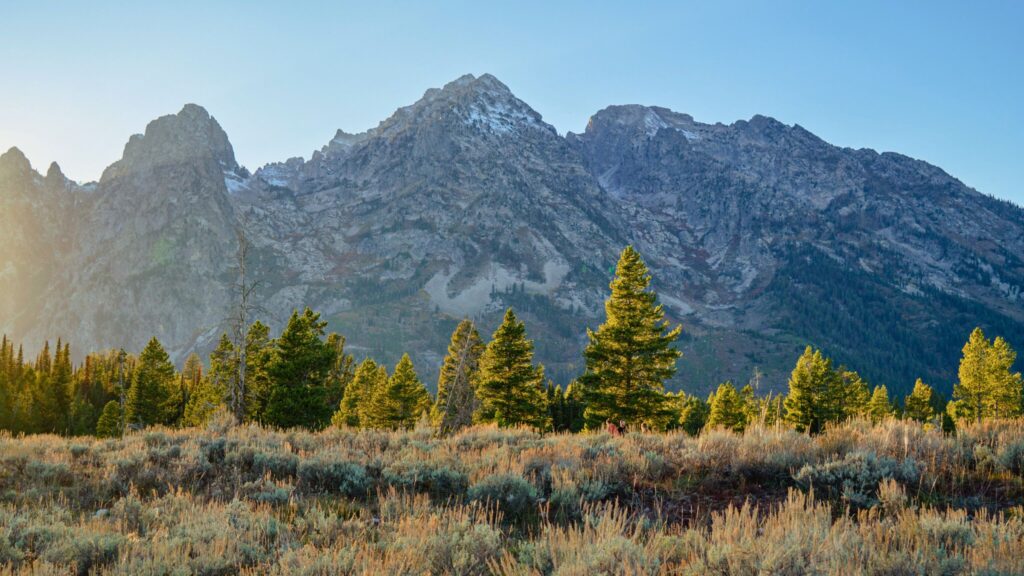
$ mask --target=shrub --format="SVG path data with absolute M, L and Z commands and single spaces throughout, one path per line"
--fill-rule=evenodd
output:
M 842 460 L 835 460 L 817 465 L 804 465 L 793 478 L 802 486 L 813 489 L 832 497 L 839 497 L 857 507 L 867 508 L 878 504 L 877 493 L 880 482 L 885 479 L 892 479 L 905 484 L 916 482 L 919 475 L 916 463 L 911 459 L 900 461 L 890 458 L 878 458 L 874 453 L 860 452 L 848 453 Z
M 351 462 L 328 460 L 321 458 L 302 461 L 297 468 L 298 487 L 303 493 L 312 494 L 340 494 L 351 497 L 365 497 L 370 488 L 371 482 L 363 466 Z
M 490 506 L 496 506 L 503 514 L 505 519 L 510 522 L 519 522 L 528 518 L 531 514 L 536 513 L 536 507 L 538 498 L 536 488 L 521 476 L 510 474 L 500 474 L 485 477 L 470 488 L 468 494 L 469 499 Z
M 445 466 L 435 467 L 423 462 L 418 462 L 411 465 L 385 467 L 382 474 L 384 483 L 401 491 L 424 492 L 438 500 L 443 500 L 459 498 L 465 495 L 469 486 L 468 477 L 463 473 Z

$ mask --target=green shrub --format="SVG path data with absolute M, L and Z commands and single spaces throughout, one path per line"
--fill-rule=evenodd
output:
M 531 515 L 535 513 L 538 499 L 536 488 L 521 476 L 510 474 L 499 474 L 485 477 L 470 488 L 468 494 L 469 499 L 490 506 L 496 506 L 503 514 L 505 519 L 510 522 L 518 522 L 526 519 Z
M 804 465 L 793 478 L 805 488 L 813 488 L 817 493 L 840 498 L 857 507 L 867 508 L 878 504 L 877 494 L 880 481 L 887 479 L 892 479 L 904 484 L 915 483 L 920 475 L 915 461 L 909 458 L 902 461 L 886 457 L 880 458 L 870 452 L 854 452 L 845 455 L 843 459 L 816 465 Z
M 444 500 L 460 498 L 466 495 L 469 483 L 468 478 L 464 473 L 445 466 L 435 467 L 425 462 L 417 462 L 410 465 L 398 465 L 386 467 L 382 472 L 384 483 L 400 491 L 426 493 L 436 500 Z
M 301 461 L 297 469 L 298 487 L 305 494 L 340 494 L 351 497 L 365 497 L 370 490 L 371 482 L 364 467 L 353 462 L 328 460 L 321 458 Z

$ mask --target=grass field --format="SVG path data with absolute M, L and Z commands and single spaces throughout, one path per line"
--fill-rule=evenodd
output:
M 995 422 L 968 428 L 951 437 L 909 422 L 893 421 L 876 426 L 855 421 L 812 437 L 781 429 L 754 429 L 742 435 L 715 431 L 693 438 L 684 434 L 540 435 L 524 430 L 473 429 L 451 438 L 434 438 L 427 429 L 408 432 L 336 431 L 314 433 L 216 425 L 204 430 L 153 430 L 116 440 L 46 436 L 0 438 L 0 574 L 547 574 L 570 575 L 621 574 L 1024 574 L 1024 422 Z

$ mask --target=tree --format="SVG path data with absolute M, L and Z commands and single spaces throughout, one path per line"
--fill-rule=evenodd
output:
M 695 437 L 706 426 L 710 412 L 710 406 L 702 399 L 696 396 L 680 393 L 678 401 L 680 406 L 679 426 L 688 434 Z
M 904 412 L 906 417 L 920 422 L 926 422 L 931 420 L 935 416 L 935 411 L 933 407 L 934 397 L 934 390 L 919 378 L 916 381 L 912 391 L 905 399 L 904 406 Z
M 481 402 L 475 419 L 480 422 L 494 422 L 503 427 L 514 426 L 524 424 L 543 429 L 546 425 L 546 410 L 542 388 L 543 378 L 543 367 L 533 365 L 533 342 L 526 337 L 525 327 L 510 308 L 506 312 L 502 323 L 494 333 L 479 361 L 480 371 L 476 394 Z
M 835 419 L 834 392 L 837 386 L 837 377 L 830 360 L 824 357 L 820 352 L 808 346 L 798 360 L 789 380 L 789 392 L 784 402 L 785 410 L 785 420 L 800 432 L 816 433 L 822 429 L 825 423 Z
M 962 350 L 962 357 L 959 367 L 959 381 L 954 387 L 951 411 L 957 419 L 980 421 L 984 418 L 1000 418 L 1017 416 L 1021 413 L 1022 375 L 1011 371 L 1017 355 L 1006 341 L 999 337 L 990 343 L 980 328 L 975 328 Z
M 710 400 L 710 412 L 706 424 L 708 428 L 724 428 L 737 432 L 742 432 L 748 424 L 748 417 L 747 406 L 744 398 L 736 389 L 732 382 L 726 382 L 720 385 Z
M 38 365 L 35 395 L 34 399 L 36 431 L 65 434 L 70 433 L 71 417 L 71 403 L 72 370 L 69 347 L 58 341 L 55 356 L 50 361 L 48 344 L 44 349 Z
M 230 388 L 237 377 L 237 365 L 239 358 L 235 351 L 233 343 L 227 334 L 223 334 L 216 349 L 210 354 L 210 373 L 204 378 L 200 372 L 198 382 L 193 386 L 181 420 L 183 426 L 204 426 L 210 418 L 224 403 Z
M 352 380 L 354 376 L 355 365 L 354 356 L 345 352 L 346 338 L 336 333 L 330 333 L 327 339 L 327 345 L 332 350 L 333 356 L 331 366 L 327 380 L 327 401 L 329 406 L 338 406 L 343 398 L 345 390 Z
M 439 375 L 436 401 L 431 410 L 431 419 L 434 426 L 442 435 L 447 435 L 470 425 L 478 403 L 474 389 L 474 382 L 479 370 L 479 361 L 485 347 L 473 322 L 464 318 L 458 325 L 452 335 Z
M 666 409 L 663 383 L 675 373 L 676 360 L 682 355 L 672 345 L 681 333 L 681 326 L 670 329 L 656 295 L 649 287 L 651 278 L 638 252 L 628 245 L 619 258 L 615 276 L 610 285 L 611 295 L 605 304 L 606 320 L 596 332 L 588 330 L 589 343 L 585 350 L 586 370 L 580 381 L 586 393 L 588 426 L 599 426 L 605 421 L 624 422 L 632 425 L 653 423 L 660 420 Z
M 879 385 L 874 388 L 872 395 L 867 408 L 867 413 L 873 422 L 877 424 L 893 415 L 893 408 L 889 400 L 887 389 L 886 385 Z
M 346 388 L 338 409 L 332 418 L 332 424 L 336 427 L 355 427 L 366 426 L 365 414 L 377 388 L 384 386 L 387 380 L 387 374 L 383 367 L 377 365 L 375 361 L 370 358 L 366 358 L 357 367 L 352 381 Z
M 987 368 L 988 376 L 992 392 L 991 415 L 996 418 L 1013 418 L 1021 415 L 1024 386 L 1021 374 L 1012 371 L 1016 358 L 1016 353 L 1002 337 L 996 337 L 989 350 Z
M 175 381 L 175 371 L 167 353 L 159 341 L 154 337 L 149 342 L 139 357 L 127 396 L 126 419 L 129 424 L 142 427 L 158 424 L 166 423 L 168 411 L 168 402 L 171 397 L 170 390 Z
M 373 391 L 370 402 L 360 423 L 365 427 L 394 430 L 413 428 L 420 416 L 430 410 L 431 398 L 429 393 L 418 377 L 408 354 L 404 354 L 396 366 L 392 375 L 382 384 L 378 384 Z
M 272 386 L 268 370 L 273 354 L 273 344 L 269 335 L 269 327 L 257 319 L 250 327 L 247 332 L 245 360 L 246 364 L 246 381 L 245 388 L 248 396 L 246 400 L 246 418 L 250 421 L 261 423 L 265 422 L 265 413 Z
M 96 436 L 100 438 L 115 438 L 123 435 L 121 410 L 119 402 L 115 400 L 110 400 L 103 408 L 96 426 Z
M 326 403 L 327 393 L 326 384 L 334 358 L 334 352 L 323 340 L 326 324 L 317 313 L 307 307 L 303 313 L 293 312 L 285 329 L 275 343 L 274 352 L 267 369 L 272 385 L 266 408 L 265 420 L 269 424 L 280 427 L 302 426 L 314 430 L 321 429 L 329 423 L 331 416 L 331 407 Z
M 865 381 L 860 377 L 858 373 L 841 366 L 836 373 L 836 393 L 832 395 L 833 408 L 832 413 L 839 421 L 868 415 L 868 405 L 871 398 L 871 391 Z
M 238 248 L 236 255 L 236 266 L 238 278 L 234 286 L 237 297 L 236 304 L 229 319 L 232 333 L 234 350 L 237 356 L 235 360 L 236 377 L 231 380 L 227 395 L 228 405 L 237 422 L 242 422 L 252 411 L 247 404 L 251 396 L 249 369 L 251 365 L 249 358 L 250 344 L 253 340 L 249 333 L 249 329 L 257 327 L 258 321 L 250 328 L 249 321 L 256 312 L 265 312 L 262 307 L 255 303 L 255 295 L 260 286 L 259 281 L 251 281 L 248 276 L 248 257 L 249 243 L 245 233 L 245 223 L 241 222 L 236 229 Z

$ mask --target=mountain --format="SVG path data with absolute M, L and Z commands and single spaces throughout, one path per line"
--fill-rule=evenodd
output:
M 154 334 L 178 357 L 213 347 L 231 307 L 240 233 L 248 240 L 250 275 L 259 282 L 258 300 L 272 326 L 280 328 L 293 307 L 313 306 L 360 352 L 392 363 L 408 349 L 425 375 L 438 366 L 450 332 L 465 315 L 491 330 L 507 305 L 521 313 L 550 376 L 564 382 L 579 373 L 586 328 L 600 324 L 612 268 L 623 245 L 635 244 L 647 260 L 668 315 L 684 324 L 683 357 L 675 386 L 703 392 L 727 377 L 745 383 L 758 368 L 766 388 L 781 389 L 798 351 L 811 342 L 875 382 L 905 391 L 918 375 L 949 391 L 960 347 L 974 324 L 1024 343 L 1024 210 L 976 192 L 934 166 L 896 154 L 834 147 L 804 129 L 761 116 L 731 124 L 703 124 L 661 107 L 613 106 L 594 114 L 583 133 L 562 136 L 496 78 L 487 75 L 456 78 L 362 134 L 341 132 L 308 160 L 294 158 L 249 172 L 237 164 L 228 138 L 214 118 L 195 104 L 150 123 L 95 185 L 70 183 L 55 166 L 43 178 L 15 148 L 0 158 L 0 221 L 6 233 L 0 256 L 0 329 L 37 346 L 45 338 L 69 338 L 80 351 L 116 346 L 138 349 Z

